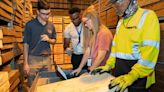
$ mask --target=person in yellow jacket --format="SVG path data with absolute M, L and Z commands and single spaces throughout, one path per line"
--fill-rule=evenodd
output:
M 117 86 L 116 92 L 122 91 L 120 92 L 123 92 L 127 87 L 129 92 L 146 92 L 150 91 L 148 89 L 151 85 L 155 83 L 155 79 L 154 70 L 157 60 L 159 52 L 160 36 L 160 31 L 159 22 L 157 17 L 154 11 L 140 8 L 137 4 L 137 0 L 110 0 L 110 1 L 115 9 L 117 15 L 122 17 L 119 21 L 117 26 L 116 31 L 112 45 L 112 50 L 110 55 L 105 66 L 101 66 L 95 69 L 91 72 L 91 74 L 102 73 L 106 71 L 108 71 L 114 68 L 114 75 L 116 78 L 110 82 L 109 87 L 109 89 L 113 87 Z

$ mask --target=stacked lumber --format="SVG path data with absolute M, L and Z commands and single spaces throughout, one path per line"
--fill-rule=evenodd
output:
M 15 10 L 15 16 L 14 23 L 22 27 L 23 20 L 22 22 L 23 19 L 24 9 L 24 7 L 23 3 L 25 3 L 21 0 L 14 0 L 13 3 L 14 1 L 14 5 L 16 9 Z
M 54 51 L 53 49 L 54 55 L 54 60 L 56 63 L 57 64 L 63 64 L 63 59 L 64 61 L 63 57 L 64 58 L 63 54 L 64 52 L 63 43 L 64 45 L 63 40 L 63 32 L 62 34 L 63 30 L 63 18 L 58 16 L 55 16 L 51 19 L 54 19 L 52 21 L 54 24 L 56 32 L 57 39 L 56 40 L 56 44 L 54 46 Z
M 64 57 L 64 63 L 69 64 L 71 63 L 71 57 L 67 54 L 65 52 Z
M 19 77 L 20 75 L 18 70 L 11 70 L 9 73 L 9 78 L 10 88 L 10 92 L 18 92 L 18 88 L 20 81 Z
M 65 24 L 63 25 L 65 30 L 66 26 L 70 24 L 71 22 L 71 20 L 69 16 L 64 16 L 63 19 L 64 23 Z M 67 53 L 66 55 L 66 51 L 64 54 L 64 63 L 66 64 L 70 64 L 71 62 L 71 55 L 70 57 Z M 64 31 L 63 30 L 63 32 L 64 32 Z M 64 37 L 63 38 L 64 40 Z
M 23 53 L 23 29 L 24 25 L 22 24 L 28 21 L 22 21 L 23 19 L 24 11 L 25 7 L 24 4 L 24 0 L 1 0 L 0 3 L 0 21 L 3 20 L 0 24 L 0 71 L 7 71 L 9 74 L 9 91 L 12 92 L 18 92 L 18 85 L 20 81 L 19 78 L 19 74 L 18 70 L 13 70 L 13 68 L 17 68 L 16 65 L 17 61 L 17 57 Z M 0 92 L 7 92 L 5 91 L 1 91 L 0 89 Z
M 24 14 L 25 12 L 23 21 L 26 22 L 32 19 L 33 15 L 32 6 L 31 0 L 24 0 L 25 2 L 25 9 Z
M 14 50 L 13 48 L 14 54 L 15 57 L 20 55 L 23 54 L 23 33 L 24 29 L 21 27 L 16 25 L 14 26 L 15 34 L 15 40 L 16 40 L 14 44 Z
M 66 26 L 67 25 L 71 22 L 70 18 L 67 16 L 52 16 L 54 17 L 50 17 L 49 20 L 50 22 L 51 20 L 54 24 L 57 38 L 56 41 L 56 43 L 53 47 L 54 61 L 55 59 L 56 64 L 61 64 L 59 65 L 64 64 L 68 64 L 72 63 L 69 61 L 71 61 L 70 56 L 68 56 L 64 51 L 64 47 L 63 49 L 64 45 L 64 37 L 63 33 Z
M 3 20 L 7 20 L 8 21 L 13 20 L 13 16 L 14 12 L 12 6 L 13 8 L 12 3 L 10 0 L 1 0 L 0 3 L 0 18 Z
M 14 57 L 13 48 L 14 47 L 13 44 L 15 41 L 15 36 L 14 38 L 15 32 L 15 31 L 6 27 L 0 27 L 0 65 L 1 65 L 9 61 Z
M 56 64 L 63 64 L 63 51 L 64 53 L 63 44 L 63 37 L 62 30 L 63 32 L 63 27 L 62 22 L 63 24 L 63 18 L 58 16 L 54 16 L 49 19 L 49 20 L 54 23 L 56 34 L 57 39 L 56 37 L 56 43 L 53 47 L 54 60 Z
M 66 16 L 65 15 L 63 21 L 64 19 L 64 24 L 69 24 L 71 21 L 70 17 Z
M 9 78 L 8 72 L 2 72 L 1 70 L 0 75 L 0 92 L 9 92 L 10 91 L 10 87 Z

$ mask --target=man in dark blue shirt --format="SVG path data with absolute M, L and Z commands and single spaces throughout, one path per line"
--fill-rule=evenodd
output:
M 50 44 L 55 44 L 56 39 L 56 35 L 55 28 L 53 24 L 54 23 L 49 22 L 48 20 L 50 16 L 50 8 L 48 4 L 49 3 L 44 0 L 39 0 L 37 9 L 38 7 L 37 14 L 38 14 L 36 18 L 26 23 L 26 25 L 24 33 L 24 71 L 28 76 L 28 86 L 31 86 L 32 82 L 34 79 L 37 73 L 38 72 L 51 69 L 50 68 L 51 62 L 51 53 Z

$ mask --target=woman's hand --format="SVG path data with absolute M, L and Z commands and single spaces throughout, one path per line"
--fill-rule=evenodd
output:
M 73 72 L 70 73 L 73 75 L 78 76 L 80 73 L 82 69 L 80 68 L 75 69 Z

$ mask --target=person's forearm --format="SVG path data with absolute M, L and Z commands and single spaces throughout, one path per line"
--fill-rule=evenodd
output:
M 56 39 L 50 39 L 46 42 L 49 42 L 51 44 L 55 44 L 56 43 Z
M 69 47 L 69 44 L 64 44 L 64 50 L 67 50 L 65 49 Z
M 96 69 L 102 62 L 105 57 L 106 53 L 106 51 L 102 51 L 104 52 L 97 53 L 99 54 L 96 58 L 94 62 L 90 68 L 92 71 L 95 67 Z
M 81 68 L 82 69 L 87 62 L 88 58 L 90 54 L 90 49 L 88 48 L 85 53 L 79 66 L 79 68 Z
M 65 51 L 67 47 L 68 49 L 70 42 L 70 38 L 64 38 L 64 49 Z
M 92 69 L 96 68 L 100 65 L 103 60 L 103 57 L 97 57 L 94 62 L 90 68 Z
M 25 43 L 24 46 L 24 65 L 28 64 L 28 51 L 29 47 L 28 44 Z

